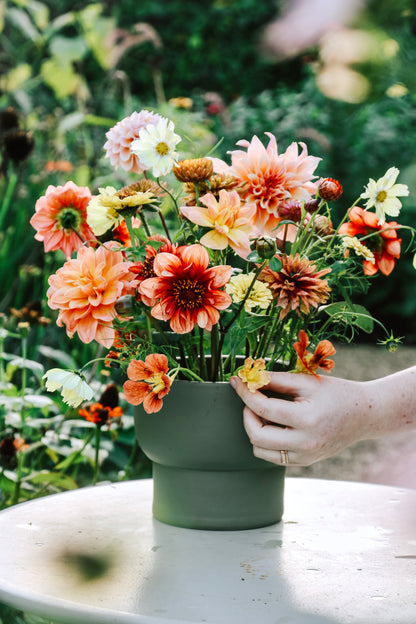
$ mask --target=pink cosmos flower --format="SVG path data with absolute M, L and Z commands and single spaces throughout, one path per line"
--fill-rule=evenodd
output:
M 115 304 L 119 297 L 132 292 L 134 284 L 134 275 L 129 272 L 130 263 L 126 262 L 122 252 L 115 247 L 109 248 L 100 245 L 96 250 L 90 248 L 82 247 L 78 252 L 77 257 L 68 261 L 53 275 L 49 277 L 48 304 L 50 308 L 59 310 L 57 322 L 58 326 L 65 325 L 67 333 L 71 338 L 76 332 L 84 343 L 88 343 L 94 340 L 106 347 L 110 347 L 114 341 L 115 333 L 112 327 L 112 322 L 116 315 Z
M 250 250 L 250 237 L 255 237 L 257 230 L 253 224 L 252 219 L 256 211 L 256 206 L 252 204 L 242 205 L 238 193 L 233 191 L 220 190 L 218 202 L 213 193 L 207 193 L 199 199 L 207 207 L 195 206 L 181 206 L 181 213 L 192 222 L 198 225 L 209 228 L 209 231 L 200 238 L 200 243 L 212 249 L 224 249 L 229 245 L 241 257 L 246 258 Z
M 139 138 L 140 130 L 144 128 L 149 124 L 156 125 L 162 117 L 158 114 L 147 110 L 141 110 L 140 113 L 134 112 L 129 116 L 120 121 L 106 133 L 107 140 L 103 147 L 106 151 L 106 155 L 110 160 L 111 165 L 116 168 L 121 168 L 128 172 L 141 173 L 148 168 L 140 160 L 138 156 L 131 151 L 131 145 L 133 141 Z
M 175 254 L 169 253 L 159 253 L 155 256 L 153 267 L 156 277 L 145 279 L 138 288 L 139 292 L 149 300 L 158 302 L 152 308 L 151 313 L 154 318 L 170 322 L 171 329 L 178 334 L 183 334 L 192 331 L 195 325 L 210 331 L 219 320 L 219 311 L 228 308 L 232 301 L 230 295 L 219 289 L 229 281 L 231 274 L 231 266 L 225 265 L 220 265 L 209 268 L 209 256 L 203 245 L 195 244 L 178 248 Z
M 303 151 L 298 154 L 298 144 L 294 141 L 282 155 L 278 154 L 276 139 L 271 133 L 266 133 L 270 140 L 268 146 L 264 147 L 258 137 L 254 136 L 251 143 L 245 140 L 238 141 L 237 145 L 245 147 L 248 151 L 236 150 L 231 152 L 232 165 L 230 166 L 218 159 L 213 159 L 215 172 L 232 174 L 240 183 L 240 194 L 247 203 L 255 203 L 256 211 L 254 222 L 261 234 L 272 235 L 273 231 L 282 219 L 279 213 L 279 207 L 289 200 L 309 200 L 312 194 L 316 193 L 316 184 L 311 181 L 315 177 L 314 172 L 320 159 L 309 155 L 305 143 L 299 143 Z
M 86 187 L 79 187 L 71 181 L 62 186 L 55 187 L 51 185 L 46 189 L 46 194 L 37 200 L 35 207 L 36 212 L 30 220 L 30 224 L 36 230 L 35 239 L 43 242 L 45 251 L 62 250 L 68 260 L 72 253 L 80 248 L 84 241 L 97 240 L 87 222 L 87 207 L 91 198 L 91 191 Z

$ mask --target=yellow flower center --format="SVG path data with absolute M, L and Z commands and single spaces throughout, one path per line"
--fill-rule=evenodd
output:
M 155 148 L 157 153 L 162 156 L 166 156 L 169 152 L 169 147 L 167 143 L 165 142 L 159 142 L 156 146 Z
M 226 225 L 221 223 L 215 222 L 215 229 L 218 233 L 227 235 L 229 231 L 229 227 Z
M 188 309 L 195 309 L 199 307 L 203 301 L 203 296 L 205 292 L 204 286 L 187 278 L 182 278 L 177 281 L 172 288 L 174 297 L 177 305 L 180 307 Z
M 384 190 L 382 190 L 378 192 L 376 199 L 379 202 L 384 202 L 387 197 L 387 192 Z
M 157 373 L 152 376 L 146 380 L 146 384 L 147 382 L 151 387 L 152 385 L 152 392 L 156 394 L 157 394 L 163 390 L 166 386 L 166 385 L 163 379 L 163 373 Z

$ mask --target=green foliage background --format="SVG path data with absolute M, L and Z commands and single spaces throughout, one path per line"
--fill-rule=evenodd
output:
M 379 55 L 353 67 L 368 79 L 370 86 L 366 99 L 354 104 L 326 97 L 318 88 L 317 79 L 322 63 L 317 45 L 290 59 L 278 62 L 261 54 L 262 29 L 280 14 L 287 3 L 279 0 L 201 0 L 192 3 L 179 0 L 115 0 L 88 3 L 83 0 L 0 0 L 0 110 L 12 105 L 18 111 L 21 129 L 33 134 L 35 146 L 28 159 L 14 166 L 2 167 L 0 181 L 0 312 L 6 315 L 32 301 L 41 301 L 44 314 L 55 320 L 45 303 L 48 275 L 63 262 L 62 254 L 45 254 L 29 223 L 37 198 L 44 194 L 48 184 L 59 185 L 70 179 L 93 190 L 113 176 L 118 184 L 126 179 L 122 173 L 115 174 L 103 158 L 104 133 L 121 118 L 140 108 L 151 108 L 173 118 L 180 134 L 187 133 L 201 155 L 208 151 L 220 137 L 225 137 L 216 155 L 224 159 L 239 139 L 271 132 L 276 135 L 281 152 L 294 140 L 306 142 L 311 153 L 323 158 L 318 174 L 338 178 L 345 188 L 340 213 L 360 194 L 369 177 L 378 178 L 392 165 L 401 169 L 400 182 L 409 184 L 410 196 L 404 200 L 400 222 L 414 224 L 416 215 L 416 10 L 413 0 L 369 0 L 353 26 L 372 34 L 381 42 L 396 41 L 397 53 L 388 58 Z M 404 254 L 390 278 L 380 277 L 362 303 L 378 318 L 409 342 L 416 343 L 416 275 L 409 256 Z M 61 356 L 65 349 L 75 366 L 88 359 L 90 348 L 76 340 L 67 341 L 53 324 L 35 327 L 28 338 L 28 356 L 38 360 L 42 354 L 45 366 L 57 365 L 44 354 L 59 345 Z M 117 479 L 117 471 L 124 465 L 131 440 L 128 430 L 120 432 L 113 460 L 103 468 L 107 478 Z M 44 620 L 0 605 L 0 624 L 42 624 Z M 72 172 L 46 171 L 47 162 L 65 160 L 72 164 Z M 169 99 L 188 96 L 194 102 L 191 110 L 172 108 Z M 77 478 L 81 485 L 88 480 L 90 467 L 79 459 Z M 388 88 L 399 83 L 407 90 L 399 97 L 387 96 Z M 48 466 L 51 482 L 57 467 L 51 454 Z M 211 101 L 220 105 L 215 114 L 206 106 Z M 9 352 L 18 354 L 18 342 L 9 344 Z M 0 130 L 0 150 L 4 138 Z

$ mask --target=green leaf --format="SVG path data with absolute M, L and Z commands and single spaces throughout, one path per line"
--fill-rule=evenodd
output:
M 42 472 L 32 474 L 25 477 L 25 481 L 29 481 L 33 484 L 38 485 L 48 484 L 53 485 L 61 489 L 71 490 L 72 489 L 77 489 L 78 487 L 76 483 L 73 479 L 61 472 L 40 471 Z
M 50 49 L 52 54 L 58 61 L 64 65 L 70 62 L 79 61 L 84 57 L 88 50 L 87 46 L 84 39 L 80 37 L 71 37 L 55 36 L 50 45 Z
M 48 26 L 49 20 L 49 8 L 43 3 L 36 0 L 29 0 L 26 6 L 28 11 L 31 15 L 37 27 L 41 32 Z
M 336 320 L 343 321 L 347 324 L 353 325 L 359 328 L 369 334 L 373 332 L 374 326 L 374 319 L 364 306 L 356 304 L 349 304 L 346 302 L 338 302 L 329 305 L 324 308 L 325 313 L 332 317 L 340 317 Z
M 280 259 L 274 256 L 274 257 L 271 258 L 269 262 L 269 268 L 274 271 L 276 272 L 280 272 L 282 268 L 282 263 Z
M 74 368 L 74 362 L 72 357 L 67 353 L 63 351 L 52 348 L 45 345 L 40 345 L 38 349 L 40 354 L 57 362 L 61 364 L 65 368 Z
M 14 8 L 10 8 L 8 12 L 8 17 L 21 32 L 29 39 L 35 42 L 41 39 L 41 35 L 39 31 L 36 27 L 31 20 L 29 16 L 25 11 Z
M 254 314 L 245 316 L 243 320 L 239 324 L 239 328 L 243 330 L 246 333 L 250 333 L 256 331 L 262 327 L 268 325 L 272 320 L 272 318 L 262 315 L 255 315 Z
M 48 59 L 43 62 L 40 69 L 41 76 L 45 83 L 54 91 L 57 98 L 60 99 L 64 99 L 73 93 L 79 83 L 79 78 L 69 63 L 63 65 L 56 57 L 52 59 Z
M 248 254 L 247 259 L 249 262 L 260 263 L 262 262 L 262 258 L 261 258 L 256 250 L 253 250 Z
M 44 368 L 42 364 L 36 361 L 31 360 L 18 356 L 9 361 L 9 365 L 18 368 L 25 368 L 37 373 L 40 374 L 44 373 Z

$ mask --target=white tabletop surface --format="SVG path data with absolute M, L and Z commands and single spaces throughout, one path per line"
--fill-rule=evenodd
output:
M 245 531 L 203 531 L 182 529 L 165 525 L 153 519 L 151 514 L 152 482 L 147 480 L 101 485 L 51 496 L 16 506 L 0 513 L 0 602 L 68 624 L 200 624 L 416 624 L 416 491 L 364 483 L 288 478 L 286 482 L 285 511 L 282 522 L 265 528 Z M 84 559 L 95 564 L 89 577 L 80 564 Z

